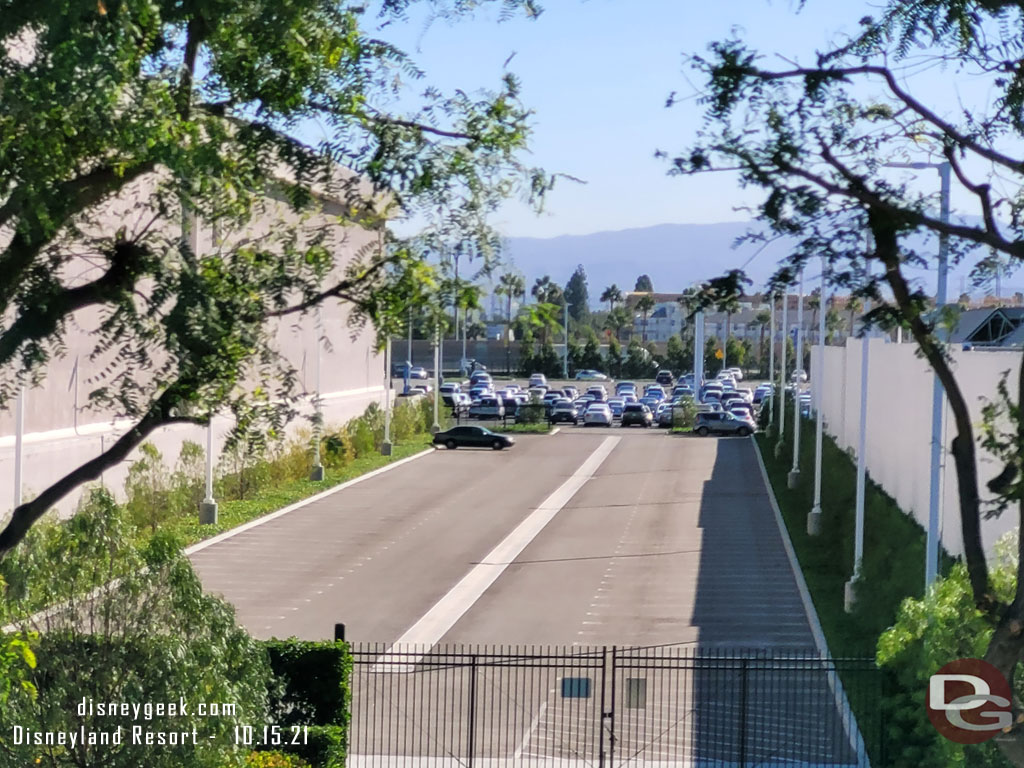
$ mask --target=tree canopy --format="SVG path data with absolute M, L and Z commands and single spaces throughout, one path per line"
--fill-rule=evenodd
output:
M 750 240 L 785 235 L 798 243 L 770 282 L 770 289 L 783 288 L 811 260 L 824 259 L 829 281 L 873 302 L 866 322 L 906 328 L 942 383 L 951 408 L 956 435 L 949 446 L 957 473 L 961 524 L 968 575 L 975 603 L 995 628 L 985 657 L 1012 680 L 1024 646 L 1024 578 L 1019 578 L 1014 601 L 1006 604 L 995 595 L 982 543 L 975 434 L 969 410 L 937 331 L 947 313 L 931 311 L 931 298 L 910 276 L 907 268 L 932 263 L 937 239 L 955 263 L 968 259 L 979 284 L 992 277 L 995 251 L 1019 266 L 1024 254 L 1021 134 L 1024 127 L 1024 8 L 1016 1 L 928 0 L 914 3 L 890 2 L 877 18 L 862 18 L 860 34 L 823 52 L 808 66 L 787 59 L 786 68 L 769 69 L 764 56 L 736 36 L 710 45 L 710 53 L 690 60 L 702 81 L 706 120 L 692 144 L 668 156 L 673 173 L 688 174 L 728 171 L 736 174 L 740 183 L 763 193 L 756 213 L 769 232 L 751 232 Z M 906 76 L 924 62 L 949 66 L 954 75 L 968 79 L 973 89 L 990 88 L 988 103 L 969 109 L 925 103 Z M 936 209 L 934 196 L 916 191 L 910 171 L 890 167 L 917 163 L 916 172 L 947 165 L 953 181 L 970 195 L 975 219 L 949 219 Z M 1017 471 L 1002 493 L 1024 506 L 1022 451 L 1002 458 Z M 1017 765 L 1024 765 L 1024 741 L 1019 723 L 998 745 Z M 713 286 L 719 294 L 737 292 L 746 276 L 736 269 Z
M 650 277 L 645 274 L 641 274 L 636 281 L 634 291 L 637 292 L 653 292 L 653 285 Z
M 440 92 L 406 53 L 379 38 L 378 32 L 418 3 L 454 20 L 481 4 L 442 0 L 384 0 L 372 16 L 363 5 L 317 1 L 224 3 L 126 0 L 75 4 L 0 0 L 0 316 L 0 408 L 7 408 L 16 390 L 44 376 L 47 362 L 63 353 L 67 330 L 76 313 L 95 312 L 101 319 L 89 352 L 110 361 L 106 382 L 90 394 L 90 404 L 132 420 L 135 426 L 98 457 L 44 489 L 35 500 L 19 506 L 0 538 L 0 557 L 14 546 L 38 517 L 70 490 L 123 459 L 156 428 L 179 421 L 205 422 L 218 408 L 234 410 L 240 428 L 278 433 L 291 413 L 296 376 L 271 346 L 267 320 L 300 314 L 327 300 L 348 302 L 354 329 L 371 323 L 381 335 L 394 330 L 408 305 L 434 300 L 436 283 L 424 255 L 459 241 L 486 260 L 499 244 L 486 216 L 510 194 L 538 201 L 552 180 L 518 160 L 529 136 L 527 109 L 520 103 L 518 82 L 510 72 L 489 93 Z M 308 226 L 326 199 L 338 202 L 333 224 L 381 230 L 386 219 L 401 213 L 425 222 L 424 235 L 401 241 L 389 236 L 341 270 L 329 228 Z M 279 199 L 297 215 L 283 221 L 265 221 L 268 235 L 254 235 L 249 224 L 265 215 L 267 199 Z M 536 15 L 540 9 L 532 0 L 489 0 L 506 14 Z M 208 252 L 197 252 L 193 235 L 197 220 L 218 233 Z M 306 144 L 294 138 L 309 125 L 323 138 Z M 263 382 L 254 393 L 244 382 Z M 124 210 L 113 224 L 108 212 Z
M 564 291 L 565 300 L 569 303 L 569 315 L 578 322 L 586 322 L 589 317 L 589 297 L 586 274 L 582 265 L 578 265 L 566 285 Z

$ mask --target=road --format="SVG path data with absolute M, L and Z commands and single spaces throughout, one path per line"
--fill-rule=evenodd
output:
M 473 573 L 479 582 L 479 564 L 602 447 L 608 453 L 552 518 L 531 536 L 481 593 L 443 607 L 441 643 L 659 644 L 678 643 L 736 647 L 812 647 L 812 639 L 749 440 L 680 437 L 662 431 L 576 428 L 551 436 L 521 436 L 512 451 L 441 450 L 196 553 L 192 559 L 208 591 L 221 593 L 236 606 L 240 621 L 257 637 L 330 638 L 335 622 L 346 623 L 349 639 L 388 642 L 434 638 L 436 634 L 407 634 L 453 587 Z

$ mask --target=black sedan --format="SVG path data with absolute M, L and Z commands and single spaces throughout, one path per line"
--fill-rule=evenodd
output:
M 434 445 L 443 446 L 449 449 L 455 449 L 459 447 L 489 447 L 496 451 L 513 446 L 515 441 L 512 437 L 496 433 L 481 426 L 458 426 L 451 429 L 435 434 L 433 441 Z

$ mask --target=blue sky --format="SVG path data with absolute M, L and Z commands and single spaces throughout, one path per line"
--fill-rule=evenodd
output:
M 662 223 L 700 223 L 747 220 L 749 214 L 736 208 L 756 201 L 727 174 L 675 179 L 665 176 L 666 164 L 654 158 L 656 148 L 671 152 L 683 148 L 700 124 L 701 108 L 691 99 L 666 110 L 665 99 L 674 90 L 681 98 L 695 92 L 683 63 L 683 53 L 704 53 L 710 41 L 723 39 L 739 28 L 743 38 L 765 53 L 780 53 L 809 64 L 815 51 L 845 33 L 855 33 L 860 17 L 876 11 L 878 4 L 854 0 L 809 0 L 800 12 L 794 0 L 728 0 L 702 4 L 689 0 L 548 0 L 540 19 L 497 23 L 496 9 L 483 10 L 471 21 L 429 23 L 422 15 L 405 24 L 390 26 L 380 34 L 408 50 L 427 74 L 425 81 L 446 89 L 495 87 L 507 59 L 515 53 L 508 67 L 522 79 L 522 100 L 535 111 L 532 163 L 586 180 L 586 185 L 561 180 L 540 217 L 523 204 L 508 204 L 495 221 L 504 235 L 545 237 L 622 229 Z M 936 91 L 937 74 L 932 73 L 914 83 L 928 91 Z M 786 67 L 782 58 L 770 57 L 768 65 Z M 936 185 L 927 174 L 921 183 Z

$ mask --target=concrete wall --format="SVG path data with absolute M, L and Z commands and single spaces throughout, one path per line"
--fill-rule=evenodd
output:
M 869 343 L 867 424 L 865 460 L 868 474 L 924 527 L 928 519 L 931 436 L 932 374 L 926 362 L 916 356 L 916 345 L 888 343 L 885 339 L 870 339 Z M 824 381 L 819 388 L 822 392 L 825 427 L 842 448 L 856 451 L 859 435 L 862 340 L 849 339 L 846 346 L 825 347 Z M 1010 391 L 1014 396 L 1021 357 L 1020 351 L 952 351 L 953 365 L 975 424 L 980 423 L 983 398 L 995 399 L 1001 372 L 1010 371 Z M 955 469 L 948 449 L 944 451 L 941 529 L 943 546 L 953 554 L 963 554 Z M 1015 515 L 1009 511 L 1001 517 L 982 521 L 983 540 L 987 550 L 1002 535 L 1015 527 Z M 978 446 L 980 487 L 983 501 L 991 498 L 984 485 L 1002 469 Z M 956 432 L 947 403 L 943 444 L 947 448 Z M 819 347 L 812 348 L 812 371 L 816 370 Z
M 129 423 L 118 421 L 116 413 L 88 407 L 88 393 L 100 385 L 108 359 L 89 360 L 96 341 L 89 335 L 100 319 L 96 311 L 75 314 L 65 340 L 68 352 L 52 361 L 39 385 L 26 391 L 23 497 L 36 495 L 59 477 L 98 455 Z M 325 395 L 324 414 L 327 424 L 339 423 L 360 414 L 369 403 L 383 400 L 385 377 L 384 360 L 375 349 L 373 329 L 352 329 L 345 305 L 329 300 L 322 309 L 322 332 L 317 332 L 315 315 L 290 315 L 272 327 L 281 356 L 297 370 L 299 391 L 310 394 L 314 392 L 317 339 L 321 339 L 320 391 Z M 334 223 L 342 208 L 330 200 L 322 200 L 319 212 L 298 216 L 279 199 L 268 196 L 255 219 L 239 232 L 215 233 L 200 223 L 195 244 L 200 253 L 217 247 L 215 240 L 228 243 L 243 237 L 270 248 L 276 233 L 298 225 L 311 233 L 327 230 L 327 245 L 337 254 L 337 275 L 356 257 L 377 243 L 377 234 L 357 227 L 344 228 Z M 14 507 L 14 403 L 0 414 L 0 520 Z M 150 436 L 170 465 L 175 461 L 183 439 L 205 444 L 205 428 L 177 424 Z M 137 202 L 151 186 L 142 185 L 124 200 L 113 201 L 103 216 L 133 225 L 132 216 L 142 221 L 148 209 Z M 132 457 L 103 476 L 108 486 L 119 491 Z M 70 283 L 94 278 L 87 261 L 69 262 Z M 231 425 L 227 418 L 215 421 L 215 454 L 219 455 L 220 446 Z M 57 508 L 62 515 L 73 511 L 81 494 L 81 488 L 64 499 Z M 304 418 L 292 423 L 292 432 L 309 424 Z M 307 402 L 300 410 L 311 413 Z

